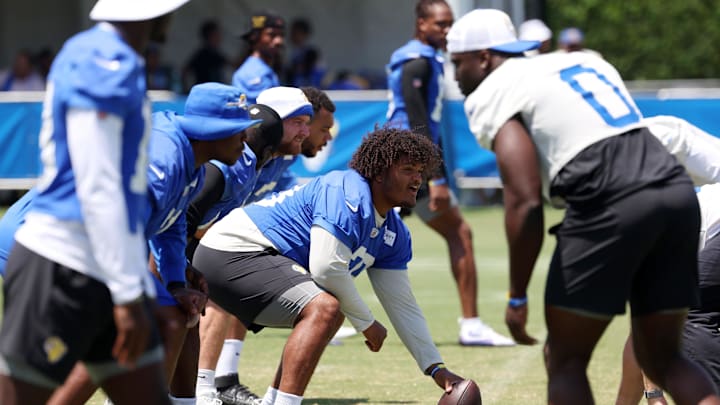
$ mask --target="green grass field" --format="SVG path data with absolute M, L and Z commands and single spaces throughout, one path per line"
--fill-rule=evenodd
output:
M 412 215 L 407 221 L 413 235 L 414 258 L 410 265 L 411 280 L 416 297 L 425 314 L 434 339 L 446 363 L 454 372 L 477 381 L 482 391 L 485 404 L 545 404 L 547 382 L 542 360 L 541 345 L 504 348 L 468 348 L 457 345 L 459 304 L 443 240 Z M 394 332 L 363 273 L 358 279 L 359 288 L 378 319 L 388 327 L 389 335 L 380 353 L 368 352 L 361 334 L 345 339 L 344 344 L 327 348 L 306 392 L 304 404 L 434 404 L 443 392 L 429 378 L 423 375 Z M 473 228 L 479 284 L 479 308 L 482 319 L 500 332 L 508 334 L 503 320 L 508 280 L 506 247 L 501 208 L 465 209 L 466 218 Z M 620 377 L 621 353 L 628 328 L 628 319 L 624 315 L 613 322 L 595 351 L 589 373 L 596 401 L 600 404 L 613 404 Z M 240 365 L 240 379 L 258 394 L 263 394 L 273 375 L 288 331 L 267 329 L 259 334 L 247 337 Z M 542 341 L 545 337 L 543 314 L 543 295 L 546 271 L 555 240 L 547 235 L 530 287 L 530 309 L 529 332 Z M 562 212 L 548 208 L 546 212 L 546 227 L 559 221 Z M 89 403 L 95 405 L 102 404 L 103 395 L 97 393 Z

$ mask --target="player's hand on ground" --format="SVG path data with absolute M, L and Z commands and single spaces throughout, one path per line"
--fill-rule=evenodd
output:
M 169 291 L 187 317 L 186 327 L 189 328 L 196 326 L 199 321 L 201 315 L 204 311 L 208 298 L 207 294 L 193 288 L 182 287 L 178 287 L 172 289 Z
M 371 351 L 376 352 L 380 350 L 387 335 L 387 331 L 385 327 L 380 323 L 378 321 L 374 321 L 372 325 L 362 332 L 366 339 L 365 343 Z
M 526 328 L 528 312 L 528 305 L 525 304 L 517 307 L 507 306 L 506 309 L 505 321 L 512 336 L 516 343 L 526 345 L 535 345 L 538 341 L 527 333 Z
M 145 308 L 144 298 L 121 305 L 117 305 L 113 307 L 113 316 L 117 331 L 117 335 L 113 346 L 112 353 L 113 357 L 122 365 L 128 367 L 132 367 L 140 356 L 146 349 L 151 329 L 151 323 Z
M 429 185 L 429 192 L 430 199 L 428 207 L 431 211 L 436 212 L 441 212 L 447 210 L 450 206 L 450 193 L 449 188 L 447 184 L 441 185 Z
M 457 375 L 445 368 L 443 368 L 436 372 L 433 378 L 434 381 L 440 388 L 449 393 L 452 389 L 454 385 L 462 381 L 463 381 L 463 377 Z

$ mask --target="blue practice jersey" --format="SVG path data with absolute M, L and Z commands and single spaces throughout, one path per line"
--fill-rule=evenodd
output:
M 287 190 L 297 184 L 297 179 L 290 169 L 290 166 L 297 160 L 297 156 L 290 155 L 286 155 L 270 159 L 260 170 L 252 192 L 246 199 L 245 204 L 249 204 L 260 200 L 272 193 Z
M 147 173 L 150 180 L 148 187 L 151 204 L 145 215 L 145 230 L 159 269 L 165 282 L 176 281 L 184 281 L 185 260 L 184 255 L 185 243 L 185 213 L 190 201 L 201 188 L 204 177 L 204 167 L 194 170 L 194 155 L 188 139 L 175 124 L 173 112 L 163 112 L 153 114 L 153 134 L 150 144 L 150 162 Z M 9 208 L 0 221 L 0 273 L 1 275 L 10 249 L 14 243 L 14 233 L 24 221 L 26 215 L 38 193 L 37 188 L 33 188 Z
M 233 75 L 232 81 L 232 85 L 242 90 L 246 95 L 249 104 L 255 104 L 258 96 L 262 91 L 272 87 L 276 87 L 280 85 L 278 76 L 271 67 L 266 64 L 262 59 L 250 55 L 245 61 L 236 71 Z
M 36 188 L 31 188 L 24 196 L 17 201 L 8 209 L 0 220 L 0 276 L 4 276 L 5 266 L 9 256 L 10 251 L 15 242 L 14 237 L 16 231 L 25 221 L 25 216 L 31 207 L 31 204 L 38 192 Z
M 375 221 L 375 211 L 372 201 L 370 188 L 366 180 L 354 170 L 335 171 L 314 179 L 305 185 L 295 187 L 243 208 L 245 212 L 263 234 L 278 250 L 281 254 L 294 260 L 308 269 L 311 226 L 317 225 L 326 230 L 348 247 L 354 253 L 348 267 L 352 275 L 356 276 L 365 269 L 371 267 L 386 269 L 406 270 L 412 255 L 410 233 L 405 225 L 393 209 L 389 211 L 383 224 L 378 228 Z
M 210 163 L 217 167 L 223 173 L 224 185 L 224 189 L 221 197 L 205 214 L 199 226 L 203 228 L 207 227 L 219 219 L 223 217 L 233 209 L 242 206 L 255 187 L 258 172 L 256 170 L 257 157 L 250 147 L 246 143 L 241 157 L 234 165 L 230 166 L 215 160 L 211 160 Z
M 189 140 L 179 127 L 175 118 L 175 113 L 167 111 L 153 114 L 153 133 L 150 145 L 150 161 L 148 171 L 150 209 L 147 214 L 147 237 L 159 271 L 165 284 L 172 282 L 184 282 L 186 263 L 185 253 L 187 228 L 186 213 L 189 204 L 201 189 L 205 173 L 204 165 L 195 169 L 195 157 Z
M 49 74 L 47 91 L 43 112 L 43 124 L 40 140 L 43 171 L 38 183 L 39 193 L 33 202 L 33 210 L 51 215 L 61 220 L 83 221 L 79 202 L 76 194 L 74 174 L 68 148 L 65 116 L 68 110 L 73 108 L 95 110 L 112 114 L 123 118 L 121 153 L 121 175 L 130 232 L 142 231 L 142 216 L 146 208 L 146 174 L 144 169 L 146 162 L 146 126 L 150 117 L 150 104 L 146 97 L 144 61 L 120 36 L 117 32 L 98 25 L 69 39 L 55 59 Z
M 442 109 L 443 87 L 443 58 L 434 48 L 417 40 L 413 39 L 392 54 L 390 61 L 386 68 L 388 74 L 389 104 L 387 118 L 390 123 L 404 129 L 411 129 L 402 90 L 402 77 L 404 64 L 421 57 L 427 59 L 431 67 L 431 77 L 426 85 L 427 91 L 426 109 L 430 115 L 427 119 L 430 133 L 434 143 L 439 144 L 440 140 L 440 125 Z

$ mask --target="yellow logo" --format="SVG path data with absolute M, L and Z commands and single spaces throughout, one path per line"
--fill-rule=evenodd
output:
M 227 108 L 228 107 L 235 107 L 243 109 L 247 109 L 248 107 L 247 102 L 247 98 L 245 94 L 241 94 L 238 98 L 238 100 L 234 102 L 230 102 L 226 103 Z
M 263 28 L 265 24 L 266 16 L 253 16 L 252 19 L 252 25 L 254 29 L 256 29 Z
M 293 264 L 291 267 L 293 270 L 302 274 L 306 274 L 307 272 L 308 271 L 301 266 L 296 264 Z
M 63 358 L 67 351 L 67 346 L 59 337 L 55 336 L 50 336 L 44 341 L 43 347 L 46 353 L 48 362 L 52 364 L 56 363 Z

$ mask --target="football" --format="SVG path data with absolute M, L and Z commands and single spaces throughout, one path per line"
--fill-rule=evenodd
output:
M 481 394 L 478 386 L 473 380 L 465 379 L 455 384 L 450 393 L 443 393 L 437 405 L 481 405 L 482 403 Z

